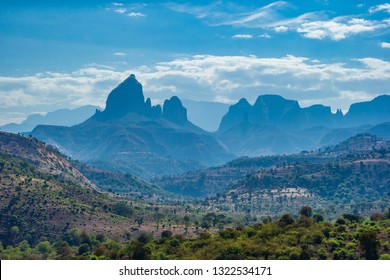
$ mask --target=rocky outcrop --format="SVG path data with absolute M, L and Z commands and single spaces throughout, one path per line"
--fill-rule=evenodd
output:
M 177 96 L 172 96 L 169 100 L 165 100 L 163 107 L 163 117 L 168 120 L 176 124 L 181 125 L 188 123 L 187 114 L 187 110 L 182 104 L 180 100 Z

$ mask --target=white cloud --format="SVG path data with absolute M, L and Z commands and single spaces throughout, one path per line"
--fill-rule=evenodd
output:
M 113 4 L 111 5 L 118 6 L 123 6 L 123 3 L 120 3 L 114 2 L 110 4 Z
M 252 26 L 256 26 L 263 25 L 268 22 L 274 21 L 275 19 L 279 18 L 278 10 L 291 6 L 287 2 L 283 1 L 278 1 L 267 5 L 253 12 L 245 14 L 238 15 L 239 18 L 234 20 L 223 23 L 223 25 L 231 25 Z
M 384 3 L 386 4 L 382 4 L 375 6 L 371 7 L 369 10 L 370 13 L 373 13 L 381 11 L 386 11 L 384 12 L 390 13 L 390 4 L 388 3 Z
M 123 8 L 118 8 L 120 9 L 115 9 L 114 12 L 116 13 L 123 14 L 127 12 L 127 9 Z
M 273 37 L 271 36 L 267 33 L 265 33 L 258 36 L 260 38 L 269 39 Z
M 127 54 L 123 52 L 115 52 L 114 55 L 117 56 L 126 56 Z
M 289 28 L 285 26 L 278 26 L 274 28 L 275 32 L 280 33 L 285 32 L 289 30 Z
M 38 73 L 32 76 L 18 77 L 0 77 L 0 98 L 2 102 L 0 106 L 1 111 L 7 108 L 27 107 L 36 108 L 51 107 L 50 109 L 66 108 L 90 104 L 102 106 L 104 104 L 107 92 L 125 78 L 128 73 L 118 72 L 111 70 L 94 68 L 90 67 L 77 70 L 71 73 L 54 73 L 52 72 Z
M 390 43 L 384 42 L 381 43 L 381 48 L 390 48 Z
M 138 12 L 131 12 L 127 14 L 129 17 L 145 17 L 146 15 L 142 13 Z
M 343 63 L 325 63 L 318 60 L 290 55 L 276 58 L 264 58 L 253 56 L 227 56 L 198 55 L 190 57 L 176 59 L 171 61 L 158 63 L 151 66 L 141 66 L 130 71 L 118 71 L 114 69 L 104 69 L 93 67 L 86 67 L 70 73 L 62 73 L 48 72 L 22 77 L 0 77 L 0 111 L 11 110 L 15 112 L 22 112 L 50 111 L 61 108 L 68 108 L 90 104 L 103 107 L 108 94 L 113 88 L 133 72 L 143 85 L 145 96 L 157 100 L 163 100 L 175 94 L 182 98 L 198 100 L 237 100 L 244 96 L 250 101 L 254 101 L 258 95 L 268 93 L 280 94 L 287 98 L 302 100 L 327 100 L 327 105 L 332 105 L 338 108 L 343 104 L 342 108 L 347 109 L 354 99 L 352 95 L 357 96 L 359 92 L 366 92 L 365 99 L 370 96 L 374 97 L 380 94 L 389 93 L 390 67 L 390 62 L 376 58 L 359 58 L 352 62 L 353 67 Z
M 192 14 L 206 23 L 212 26 L 234 26 L 252 28 L 259 28 L 276 32 L 295 31 L 307 38 L 320 40 L 329 39 L 337 41 L 345 39 L 352 36 L 366 32 L 372 32 L 380 29 L 384 29 L 390 26 L 389 20 L 370 20 L 362 18 L 364 15 L 355 16 L 349 15 L 331 18 L 332 12 L 328 11 L 316 11 L 290 16 L 297 13 L 297 8 L 285 1 L 277 1 L 252 11 L 241 11 L 245 8 L 232 5 L 230 10 L 223 5 L 222 2 L 216 2 L 207 6 L 196 6 L 171 4 L 166 7 L 179 12 Z M 382 10 L 390 11 L 390 4 L 383 4 L 371 8 L 370 12 Z
M 321 40 L 327 38 L 337 41 L 341 40 L 353 35 L 364 32 L 368 32 L 387 27 L 389 25 L 382 22 L 371 21 L 363 19 L 358 18 L 354 18 L 344 22 L 345 18 L 336 18 L 330 21 L 317 21 L 304 23 L 299 27 L 297 28 L 297 32 L 302 33 L 304 37 L 312 39 L 317 39 Z
M 253 37 L 253 35 L 247 34 L 237 34 L 231 37 L 234 39 L 252 39 Z

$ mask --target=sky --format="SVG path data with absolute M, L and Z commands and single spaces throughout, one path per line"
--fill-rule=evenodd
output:
M 232 104 L 244 96 L 251 104 L 261 94 L 278 94 L 288 99 L 298 100 L 302 107 L 320 103 L 331 107 L 333 112 L 341 108 L 345 113 L 352 103 L 371 100 L 379 95 L 390 94 L 390 1 L 316 0 L 267 1 L 263 0 L 241 1 L 117 1 L 20 1 L 1 0 L 0 8 L 0 125 L 12 122 L 20 122 L 31 113 L 43 113 L 62 108 L 74 108 L 84 105 L 97 105 L 104 108 L 106 99 L 110 91 L 133 72 L 143 85 L 145 96 L 151 98 L 154 104 L 162 103 L 164 99 L 175 95 L 183 99 L 214 101 Z

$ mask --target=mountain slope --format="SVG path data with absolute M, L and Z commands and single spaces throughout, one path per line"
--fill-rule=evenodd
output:
M 73 227 L 77 227 L 88 232 L 101 233 L 112 235 L 122 235 L 125 229 L 123 225 L 133 224 L 137 211 L 130 204 L 111 198 L 106 194 L 99 192 L 95 185 L 75 168 L 70 161 L 51 148 L 33 138 L 28 138 L 1 132 L 0 137 L 0 206 L 1 210 L 0 221 L 0 240 L 5 244 L 16 244 L 25 239 L 31 244 L 35 244 L 44 237 L 52 240 L 63 234 L 67 230 Z
M 163 188 L 172 192 L 193 197 L 202 197 L 215 195 L 217 193 L 222 193 L 229 189 L 247 176 L 251 174 L 257 173 L 263 170 L 267 170 L 289 166 L 302 165 L 324 166 L 329 163 L 339 161 L 350 154 L 370 158 L 370 153 L 374 150 L 390 150 L 390 142 L 382 139 L 378 137 L 366 134 L 361 134 L 350 138 L 334 146 L 330 146 L 313 152 L 303 152 L 299 154 L 267 156 L 248 158 L 250 157 L 242 157 L 232 161 L 224 165 L 194 172 L 190 172 L 176 176 L 165 176 L 156 179 L 155 183 Z

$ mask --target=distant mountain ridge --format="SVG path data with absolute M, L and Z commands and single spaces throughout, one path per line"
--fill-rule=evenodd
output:
M 339 109 L 336 113 L 331 113 L 331 108 L 323 105 L 315 105 L 305 108 L 301 108 L 296 100 L 289 100 L 277 95 L 262 95 L 257 98 L 256 102 L 252 105 L 244 98 L 230 107 L 228 112 L 222 119 L 217 134 L 220 140 L 237 156 L 251 156 L 298 153 L 303 150 L 311 150 L 330 145 L 336 144 L 341 141 L 356 134 L 366 132 L 375 134 L 371 129 L 383 123 L 390 121 L 390 95 L 379 96 L 371 101 L 353 104 L 345 116 Z M 379 136 L 387 138 L 390 133 L 388 126 L 382 125 L 375 128 Z
M 232 154 L 228 152 L 222 143 L 217 140 L 209 133 L 192 124 L 187 117 L 187 110 L 183 106 L 179 98 L 175 96 L 165 101 L 163 106 L 152 106 L 149 98 L 145 100 L 141 84 L 136 80 L 136 76 L 132 75 L 111 91 L 107 99 L 105 110 L 96 112 L 93 116 L 81 124 L 71 127 L 45 126 L 38 126 L 31 133 L 39 139 L 56 146 L 63 152 L 77 159 L 93 163 L 97 166 L 128 172 L 146 178 L 164 174 L 173 174 L 219 164 L 233 158 Z
M 268 94 L 269 95 L 260 95 L 252 106 L 245 98 L 240 99 L 240 101 L 230 107 L 228 113 L 222 118 L 218 132 L 222 133 L 242 123 L 248 123 L 262 125 L 268 125 L 275 126 L 279 128 L 296 130 L 319 126 L 337 127 L 342 124 L 343 116 L 342 111 L 338 109 L 336 113 L 332 113 L 330 107 L 318 104 L 303 108 L 300 107 L 298 101 L 286 99 L 281 96 Z M 390 99 L 386 102 L 390 103 Z
M 34 114 L 30 115 L 23 121 L 19 124 L 13 123 L 7 124 L 0 127 L 1 130 L 6 132 L 17 133 L 29 132 L 33 130 L 37 125 L 54 125 L 71 126 L 83 122 L 94 114 L 96 110 L 101 110 L 98 106 L 87 105 L 74 109 L 61 109 L 50 112 L 45 115 L 39 114 Z
M 356 126 L 368 124 L 377 124 L 385 122 L 390 121 L 390 95 L 382 95 L 377 97 L 370 101 L 355 103 L 351 105 L 349 110 L 345 116 L 344 122 L 344 126 Z

